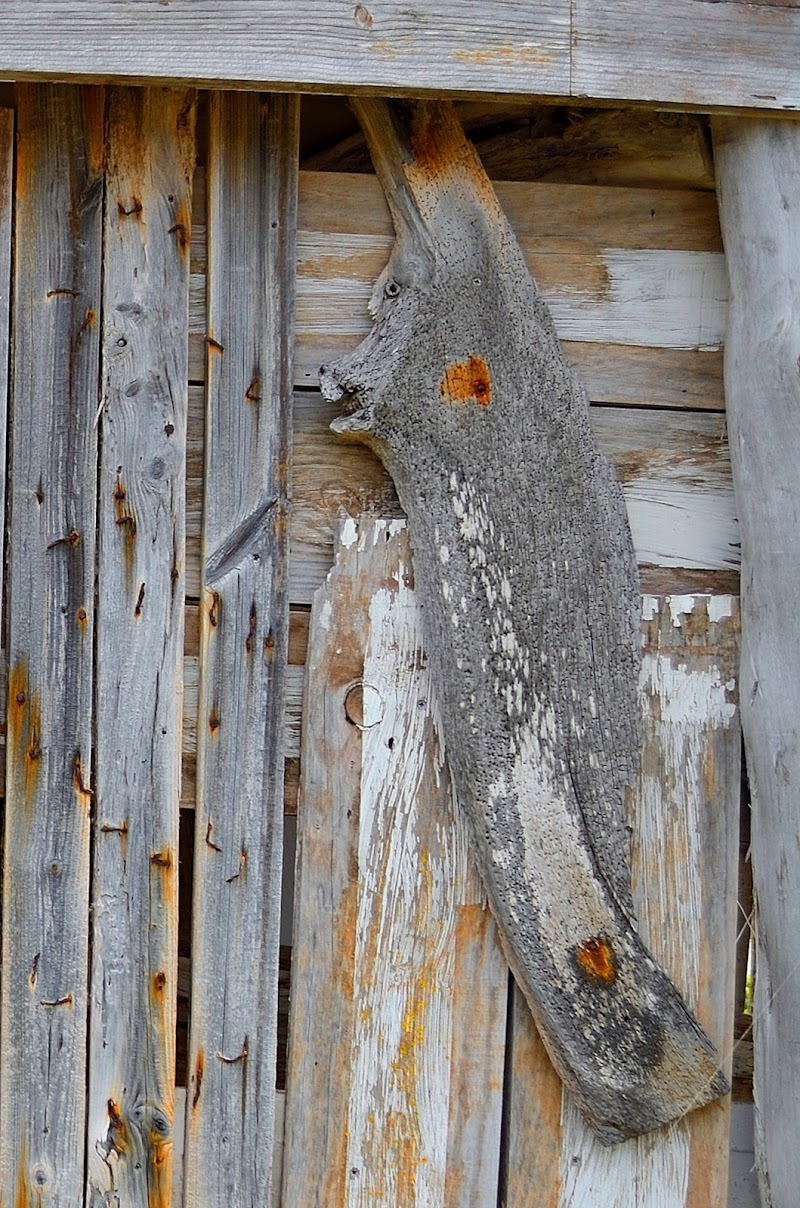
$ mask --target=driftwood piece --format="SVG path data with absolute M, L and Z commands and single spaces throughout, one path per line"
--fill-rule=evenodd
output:
M 114 88 L 108 96 L 106 186 L 98 584 L 96 814 L 92 888 L 93 952 L 90 1011 L 89 1106 L 87 1204 L 94 1208 L 116 1203 L 163 1208 L 170 1204 L 175 1077 L 175 1019 L 177 983 L 177 899 L 184 596 L 185 461 L 187 397 L 186 331 L 188 308 L 188 260 L 194 144 L 194 92 Z
M 344 523 L 333 570 L 315 600 L 311 623 L 303 750 L 303 782 L 299 818 L 283 1208 L 410 1208 L 424 1203 L 429 1208 L 493 1208 L 497 1204 L 507 1003 L 507 972 L 474 860 L 465 819 L 455 807 L 437 725 L 436 686 L 425 656 L 405 522 L 396 519 Z
M 92 753 L 92 715 L 97 437 L 94 425 L 98 376 L 102 227 L 102 91 L 66 86 L 25 86 L 19 96 L 13 370 L 9 556 L 7 794 L 4 821 L 0 1199 L 20 1205 L 82 1203 L 84 1186 L 86 1029 L 89 968 L 89 896 Z
M 287 479 L 291 433 L 291 348 L 298 101 L 295 97 L 216 92 L 211 96 L 209 143 L 209 349 L 200 652 L 201 675 L 197 738 L 198 766 L 192 965 L 193 986 L 184 1204 L 213 1208 L 259 1203 L 270 1179 L 273 1145 L 283 813 L 283 735 L 288 627 Z
M 754 1007 L 754 1096 L 756 1108 L 756 1147 L 763 1205 L 777 1208 L 796 1203 L 800 1184 L 800 1042 L 800 811 L 800 622 L 795 604 L 800 560 L 800 337 L 800 131 L 796 125 L 753 121 L 714 123 L 721 220 L 729 268 L 732 296 L 725 359 L 725 379 L 733 477 L 742 534 L 742 624 L 741 711 L 752 799 L 751 845 L 756 913 L 756 983 Z
M 323 393 L 344 403 L 334 430 L 372 446 L 388 467 L 409 520 L 431 664 L 441 690 L 443 733 L 460 803 L 470 818 L 482 873 L 510 964 L 528 1000 L 553 1062 L 600 1139 L 609 1144 L 658 1126 L 727 1091 L 712 1045 L 663 971 L 653 961 L 632 927 L 625 800 L 636 774 L 639 743 L 636 698 L 639 637 L 639 597 L 635 560 L 621 489 L 590 431 L 587 401 L 563 358 L 553 326 L 493 191 L 448 105 L 359 102 L 358 109 L 395 222 L 398 242 L 372 296 L 375 328 L 355 353 L 321 372 Z

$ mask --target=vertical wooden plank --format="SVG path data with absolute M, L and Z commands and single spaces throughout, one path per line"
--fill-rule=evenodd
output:
M 291 420 L 295 217 L 299 103 L 296 97 L 216 92 L 211 99 L 207 184 L 209 223 L 209 346 L 201 620 L 201 680 L 197 735 L 198 757 L 193 944 L 192 1022 L 184 1203 L 218 1208 L 267 1202 L 273 1147 L 283 816 L 283 708 L 288 639 L 287 546 L 287 489 Z
M 735 954 L 740 743 L 735 693 L 738 658 L 738 605 L 731 596 L 644 597 L 643 660 L 640 681 L 643 751 L 634 817 L 632 864 L 640 932 L 655 956 L 672 975 L 730 1068 Z M 598 1144 L 565 1094 L 555 1093 L 554 1074 L 541 1063 L 541 1049 L 529 1018 L 517 1013 L 512 1068 L 508 1208 L 521 1208 L 530 1203 L 530 1182 L 523 1158 L 537 1152 L 537 1178 L 542 1204 L 558 1208 L 663 1208 L 719 1208 L 726 1200 L 728 1155 L 729 1097 L 688 1115 L 670 1127 L 606 1150 Z
M 2 1069 L 0 1108 L 0 1184 L 4 1198 L 21 1206 L 79 1204 L 83 1193 L 88 957 L 95 533 L 96 435 L 94 424 L 98 384 L 102 190 L 102 90 L 62 86 L 20 87 L 14 300 L 13 416 L 8 652 L 9 682 L 3 902 Z
M 11 249 L 13 194 L 14 111 L 4 108 L 0 113 L 0 466 L 6 468 L 7 426 L 9 373 L 11 273 Z M 0 534 L 5 534 L 6 499 L 4 490 L 0 495 Z M 3 558 L 0 568 L 0 601 L 3 600 L 3 583 L 5 567 Z
M 177 872 L 183 634 L 189 236 L 194 145 L 194 97 L 193 92 L 115 88 L 109 93 L 105 241 L 102 442 L 99 484 L 99 561 L 97 669 L 97 815 L 92 897 L 94 927 L 90 1031 L 88 1173 L 88 1203 L 165 1208 L 170 1203 L 174 1083 L 174 1053 L 177 953 Z
M 283 1203 L 288 1208 L 368 1205 L 495 1208 L 498 1194 L 499 1146 L 508 976 L 472 857 L 465 822 L 455 808 L 435 722 L 437 704 L 421 644 L 420 622 L 404 521 L 347 522 L 342 531 L 336 567 L 315 602 L 308 663 L 301 805 Z
M 797 807 L 800 790 L 800 614 L 796 606 L 800 524 L 800 394 L 797 383 L 800 366 L 800 130 L 795 122 L 717 119 L 713 126 L 722 229 L 733 292 L 725 352 L 725 384 L 734 486 L 742 533 L 742 715 L 752 802 L 752 852 L 757 950 L 754 1010 L 754 1085 L 756 1151 L 764 1208 L 778 1208 L 797 1201 L 800 1178 L 800 1097 L 800 814 Z

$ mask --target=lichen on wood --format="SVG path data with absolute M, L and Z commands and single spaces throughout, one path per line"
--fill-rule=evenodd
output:
M 409 521 L 429 654 L 441 695 L 443 733 L 459 799 L 471 822 L 478 859 L 507 954 L 554 1064 L 601 1140 L 610 1144 L 672 1120 L 728 1090 L 711 1044 L 675 988 L 636 935 L 631 906 L 626 799 L 636 774 L 639 746 L 636 699 L 640 606 L 635 560 L 621 489 L 590 428 L 586 398 L 564 359 L 552 323 L 494 193 L 449 105 L 363 101 L 356 106 L 393 216 L 398 241 L 372 296 L 373 330 L 355 352 L 321 371 L 322 392 L 343 405 L 334 430 L 372 446 L 391 473 Z

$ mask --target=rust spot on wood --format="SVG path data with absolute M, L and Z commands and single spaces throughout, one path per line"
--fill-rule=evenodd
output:
M 90 804 L 93 796 L 91 788 L 86 786 L 84 782 L 84 776 L 80 752 L 76 752 L 73 762 L 73 772 L 72 781 L 75 792 L 84 804 Z
M 55 1008 L 61 1006 L 66 1006 L 70 1008 L 74 1005 L 73 997 L 71 993 L 69 993 L 57 999 L 51 1000 L 40 1000 L 39 1006 L 50 1008 Z
M 192 1111 L 196 1110 L 199 1100 L 201 1092 L 204 1075 L 204 1068 L 205 1060 L 202 1046 L 198 1051 L 193 1078 L 194 1086 L 192 1098 Z
M 274 657 L 276 642 L 272 629 L 270 629 L 264 640 L 263 646 L 265 659 L 270 662 Z
M 117 213 L 120 218 L 132 217 L 138 220 L 143 212 L 143 205 L 139 198 L 134 196 L 130 200 L 126 201 L 121 198 L 117 200 Z
M 82 631 L 86 631 L 88 623 L 88 613 L 84 607 L 80 607 L 76 613 L 76 618 L 78 626 Z
M 247 852 L 245 848 L 240 851 L 238 870 L 225 880 L 228 885 L 229 884 L 238 879 L 245 871 L 247 862 Z
M 127 581 L 130 581 L 133 573 L 133 564 L 135 543 L 137 532 L 137 526 L 135 517 L 127 504 L 127 493 L 120 477 L 118 476 L 113 489 L 113 498 L 116 524 L 124 532 L 124 557 Z
M 74 298 L 79 296 L 78 291 L 68 288 L 58 288 L 47 291 L 46 296 L 47 299 L 51 299 L 55 297 L 66 296 Z
M 452 363 L 447 368 L 440 384 L 440 394 L 443 402 L 464 404 L 475 403 L 481 406 L 490 406 L 492 393 L 489 371 L 483 358 L 472 355 L 466 360 Z
M 152 852 L 150 858 L 151 864 L 161 868 L 172 868 L 172 852 L 167 848 Z
M 255 602 L 251 602 L 248 625 L 248 634 L 245 640 L 245 648 L 248 655 L 252 652 L 257 626 L 257 612 Z
M 208 723 L 210 732 L 215 735 L 219 728 L 221 723 L 218 711 L 216 707 L 214 707 L 211 712 Z
M 246 1061 L 248 1054 L 248 1048 L 247 1037 L 245 1037 L 242 1047 L 239 1053 L 229 1056 L 224 1054 L 218 1050 L 215 1054 L 216 1058 L 223 1064 L 231 1065 Z
M 225 350 L 223 345 L 216 340 L 210 335 L 206 335 L 206 343 L 209 351 L 219 354 L 224 354 Z
M 216 852 L 221 852 L 223 849 L 212 840 L 212 836 L 214 828 L 213 822 L 210 818 L 208 821 L 205 839 L 206 845 Z
M 216 591 L 211 591 L 211 598 L 208 610 L 208 617 L 209 623 L 212 628 L 216 628 L 218 624 L 221 607 L 221 598 L 220 593 Z
M 605 936 L 601 935 L 589 938 L 576 946 L 574 950 L 577 963 L 580 970 L 588 980 L 609 986 L 615 981 L 617 974 L 617 963 L 613 947 Z
M 184 223 L 175 223 L 169 228 L 168 233 L 177 235 L 177 241 L 181 254 L 185 254 L 187 248 L 190 244 L 190 236 Z
M 57 539 L 47 545 L 46 549 L 49 551 L 62 546 L 68 546 L 76 549 L 80 544 L 80 536 L 76 529 L 71 529 L 69 533 L 65 536 Z
M 261 393 L 262 381 L 260 376 L 254 376 L 245 393 L 246 400 L 254 404 L 258 404 L 261 400 Z
M 16 754 L 24 752 L 22 765 L 23 797 L 27 806 L 32 804 L 36 794 L 41 766 L 40 726 L 41 722 L 39 693 L 30 691 L 27 679 L 27 667 L 24 661 L 20 661 L 10 671 L 8 689 L 9 708 L 8 713 L 8 745 Z
M 109 1120 L 109 1140 L 113 1149 L 119 1154 L 125 1154 L 129 1148 L 129 1138 L 126 1124 L 119 1105 L 112 1097 L 107 1100 L 107 1109 Z
M 167 976 L 165 972 L 160 970 L 152 977 L 152 989 L 154 997 L 163 998 L 165 989 L 167 982 Z
M 477 65 L 493 65 L 514 67 L 519 66 L 532 66 L 546 64 L 552 62 L 553 58 L 552 54 L 534 47 L 526 46 L 502 46 L 489 49 L 477 50 L 457 50 L 452 52 L 451 56 L 454 61 Z
M 14 1208 L 29 1208 L 33 1201 L 28 1188 L 26 1173 L 28 1161 L 27 1156 L 27 1147 L 26 1140 L 21 1139 L 18 1163 L 17 1184 L 14 1202 Z

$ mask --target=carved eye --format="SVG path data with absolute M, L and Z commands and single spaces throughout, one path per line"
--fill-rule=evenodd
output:
M 401 288 L 397 281 L 393 279 L 388 279 L 384 287 L 384 292 L 386 297 L 390 298 L 394 298 L 398 296 Z

